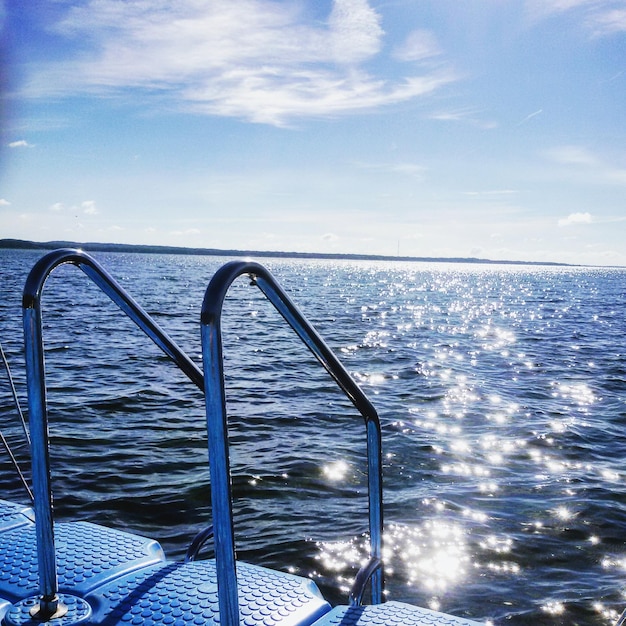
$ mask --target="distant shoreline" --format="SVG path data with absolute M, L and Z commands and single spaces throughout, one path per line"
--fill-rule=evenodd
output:
M 391 261 L 416 262 L 461 263 L 548 266 L 580 267 L 572 264 L 553 262 L 518 261 L 455 257 L 450 258 L 355 254 L 288 252 L 248 250 L 226 250 L 207 248 L 198 248 L 156 245 L 141 245 L 89 242 L 54 241 L 44 242 L 35 242 L 26 240 L 5 238 L 0 240 L 0 249 L 47 250 L 62 248 L 79 248 L 88 252 L 111 252 L 165 254 L 242 257 L 283 258 L 306 259 L 341 260 Z

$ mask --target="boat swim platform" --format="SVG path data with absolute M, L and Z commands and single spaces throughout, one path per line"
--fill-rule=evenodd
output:
M 159 544 L 151 539 L 87 522 L 64 522 L 55 524 L 60 601 L 69 609 L 64 616 L 41 622 L 30 615 L 37 602 L 38 583 L 35 526 L 30 508 L 0 500 L 0 616 L 3 626 L 41 625 L 64 626 L 79 624 L 86 626 L 216 626 L 220 625 L 216 569 L 214 559 L 186 562 L 167 561 Z M 476 626 L 476 622 L 397 602 L 389 602 L 377 605 L 330 607 L 312 580 L 238 561 L 237 571 L 240 621 L 243 626 Z
M 0 499 L 0 626 L 352 626 L 480 626 L 477 622 L 398 602 L 385 602 L 382 554 L 382 458 L 380 421 L 376 409 L 334 354 L 266 268 L 252 261 L 231 261 L 218 270 L 208 285 L 201 312 L 202 371 L 189 357 L 93 258 L 79 250 L 61 250 L 48 253 L 35 264 L 27 279 L 22 300 L 31 446 L 33 509 Z M 84 521 L 56 522 L 54 518 L 48 432 L 41 296 L 46 277 L 57 267 L 67 263 L 78 266 L 146 334 L 205 395 L 213 525 L 193 538 L 184 561 L 168 561 L 158 541 Z M 234 280 L 244 275 L 260 290 L 342 390 L 364 421 L 367 444 L 369 539 L 369 559 L 356 576 L 348 606 L 330 606 L 312 580 L 236 560 L 220 320 L 226 293 Z M 199 560 L 195 557 L 206 539 L 213 537 L 215 558 Z M 362 597 L 369 584 L 371 605 L 362 606 Z

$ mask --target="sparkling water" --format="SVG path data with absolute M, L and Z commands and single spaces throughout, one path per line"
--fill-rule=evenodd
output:
M 626 604 L 626 269 L 265 259 L 265 263 L 368 394 L 381 415 L 384 448 L 386 589 L 388 597 L 498 624 L 611 624 Z M 212 520 L 202 394 L 74 267 L 62 266 L 46 282 L 43 299 L 53 478 L 56 519 L 84 519 L 133 531 L 160 540 L 170 558 L 181 556 L 194 535 Z M 332 602 L 345 602 L 347 590 L 367 551 L 365 432 L 361 418 L 257 289 L 242 278 L 232 288 L 225 307 L 224 332 L 236 536 L 239 559 L 312 577 Z M 95 257 L 200 366 L 200 308 L 208 280 L 225 259 L 219 257 L 97 253 Z M 0 339 L 12 367 L 18 392 L 26 407 L 20 298 L 27 272 L 43 252 L 0 250 Z M 8 386 L 0 375 L 0 424 L 27 469 L 27 458 Z M 4 452 L 0 450 L 0 498 L 27 502 Z

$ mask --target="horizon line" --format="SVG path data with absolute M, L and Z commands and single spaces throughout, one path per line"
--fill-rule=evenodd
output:
M 562 262 L 544 261 L 500 260 L 486 259 L 474 257 L 429 257 L 351 253 L 337 253 L 247 250 L 192 247 L 165 245 L 115 243 L 97 242 L 79 242 L 64 240 L 55 240 L 43 242 L 11 238 L 2 238 L 0 242 L 0 249 L 34 249 L 49 250 L 61 248 L 75 248 L 87 251 L 172 254 L 206 256 L 256 256 L 266 258 L 292 258 L 338 260 L 353 260 L 419 262 L 493 264 L 516 265 L 533 265 L 575 267 L 583 267 L 583 265 Z

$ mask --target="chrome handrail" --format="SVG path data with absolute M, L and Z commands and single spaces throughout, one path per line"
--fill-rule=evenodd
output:
M 48 431 L 44 353 L 42 331 L 41 298 L 44 283 L 54 269 L 63 264 L 72 264 L 79 267 L 157 346 L 163 350 L 201 391 L 204 385 L 202 372 L 176 344 L 125 291 L 121 285 L 89 255 L 79 250 L 61 249 L 46 254 L 34 266 L 27 277 L 23 294 L 23 313 L 26 367 L 28 386 L 28 401 L 31 436 L 32 471 L 40 592 L 38 619 L 43 622 L 58 613 L 59 605 L 54 538 Z
M 367 437 L 370 562 L 375 565 L 366 577 L 371 578 L 372 602 L 377 604 L 383 601 L 382 535 L 382 459 L 380 422 L 375 408 L 338 359 L 265 267 L 257 263 L 248 261 L 232 261 L 221 267 L 212 278 L 205 293 L 201 315 L 202 349 L 209 448 L 211 488 L 220 620 L 221 626 L 239 626 L 235 547 L 233 526 L 232 501 L 222 345 L 221 316 L 225 297 L 232 283 L 240 276 L 247 274 L 297 334 L 349 398 L 365 420 Z

